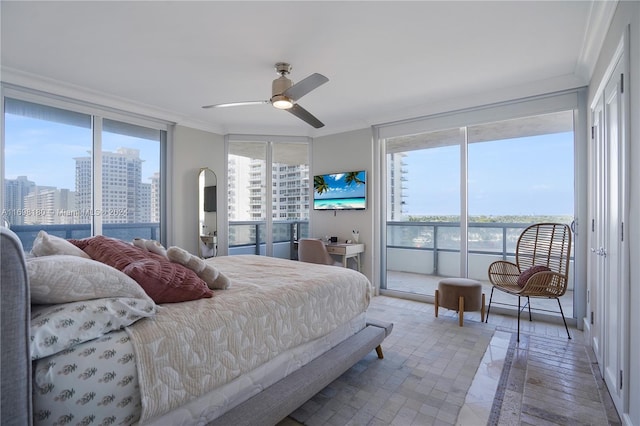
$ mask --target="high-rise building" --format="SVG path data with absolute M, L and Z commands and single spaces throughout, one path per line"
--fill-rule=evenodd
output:
M 32 191 L 35 186 L 35 182 L 28 180 L 27 176 L 19 176 L 15 179 L 5 179 L 3 200 L 4 218 L 10 225 L 24 225 L 24 216 L 18 213 L 24 209 L 24 198 Z
M 55 187 L 47 186 L 37 186 L 36 184 L 28 195 L 24 197 L 24 209 L 28 214 L 24 215 L 24 225 L 41 225 L 64 224 L 76 223 L 77 216 L 65 214 L 74 209 L 75 203 L 75 193 L 67 189 L 59 189 Z
M 263 160 L 234 155 L 230 155 L 228 173 L 228 216 L 231 221 L 263 220 L 267 215 L 271 215 L 273 220 L 308 220 L 310 203 L 309 174 L 308 165 L 294 165 L 275 163 L 272 167 L 271 185 L 272 205 L 268 206 L 266 202 L 266 184 L 267 179 L 265 162 Z
M 102 223 L 144 223 L 149 221 L 151 213 L 150 204 L 151 191 L 150 184 L 143 184 L 141 180 L 142 164 L 138 149 L 126 148 L 119 148 L 114 152 L 102 152 Z M 76 205 L 80 212 L 84 212 L 83 223 L 88 223 L 91 219 L 90 214 L 86 214 L 92 207 L 91 156 L 75 158 L 76 164 Z
M 249 178 L 249 165 L 251 160 L 247 157 L 235 155 L 229 155 L 228 168 L 228 187 L 227 191 L 228 201 L 228 219 L 231 221 L 245 221 L 251 219 L 250 213 Z
M 387 183 L 387 221 L 401 221 L 405 220 L 404 215 L 406 213 L 405 204 L 405 200 L 406 194 L 404 193 L 407 169 L 403 159 L 407 154 L 401 152 L 397 153 L 391 153 L 387 155 L 387 172 L 388 176 Z
M 160 176 L 159 172 L 155 172 L 151 178 L 151 182 L 150 207 L 150 222 L 155 223 L 160 223 L 160 208 L 159 210 L 160 202 Z

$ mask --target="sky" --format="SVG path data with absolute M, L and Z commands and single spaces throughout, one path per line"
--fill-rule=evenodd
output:
M 574 203 L 573 132 L 469 144 L 468 153 L 468 199 L 470 215 L 573 215 Z M 460 215 L 460 147 L 437 148 L 408 152 L 404 160 L 407 172 L 405 185 L 407 189 L 405 210 L 411 215 Z

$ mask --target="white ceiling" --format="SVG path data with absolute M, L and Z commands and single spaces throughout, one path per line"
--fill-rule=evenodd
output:
M 8 82 L 144 114 L 219 133 L 248 133 L 319 136 L 504 99 L 587 85 L 616 2 L 568 1 L 433 1 L 259 2 L 179 1 L 36 2 L 3 0 L 0 4 L 2 81 Z M 328 77 L 330 81 L 301 99 L 299 103 L 326 124 L 317 131 L 294 116 L 266 105 L 204 110 L 200 106 L 224 102 L 269 99 L 272 80 L 277 77 L 273 65 L 280 60 L 293 64 L 291 79 L 296 82 L 316 71 Z

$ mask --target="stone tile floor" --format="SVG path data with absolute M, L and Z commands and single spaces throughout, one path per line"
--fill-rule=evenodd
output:
M 613 408 L 592 358 L 589 353 L 591 349 L 580 343 L 576 344 L 566 339 L 562 340 L 534 335 L 522 335 L 519 343 L 515 342 L 515 337 L 512 333 L 509 345 L 489 422 L 490 425 L 509 424 L 590 424 L 597 425 L 620 424 L 620 420 Z
M 433 304 L 382 296 L 372 299 L 371 316 L 395 323 L 393 332 L 383 343 L 383 350 L 390 355 L 380 362 L 371 354 L 282 422 L 278 426 L 307 425 L 510 425 L 621 424 L 598 372 L 591 351 L 586 345 L 581 331 L 570 328 L 572 339 L 568 341 L 564 325 L 522 321 L 520 343 L 515 345 L 516 318 L 491 313 L 488 324 L 480 323 L 480 312 L 465 313 L 465 326 L 459 329 L 456 311 L 440 310 L 438 319 L 434 319 Z M 442 335 L 429 335 L 429 328 L 435 324 L 445 325 L 447 321 L 455 325 Z M 492 335 L 479 354 L 476 336 Z M 372 372 L 378 374 L 376 379 L 368 380 Z M 473 357 L 481 358 L 479 363 L 470 361 Z

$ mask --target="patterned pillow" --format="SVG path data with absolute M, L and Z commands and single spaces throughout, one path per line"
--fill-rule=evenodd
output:
M 70 242 L 64 239 L 47 233 L 42 229 L 35 238 L 31 252 L 35 256 L 66 255 L 70 255 L 82 257 L 89 259 L 90 256 Z
M 107 425 L 128 425 L 137 424 L 140 417 L 141 395 L 136 367 L 135 351 L 126 330 L 115 330 L 102 337 L 78 345 L 47 358 L 33 361 L 33 424 L 37 426 L 54 424 Z M 74 418 L 72 423 L 69 415 L 72 410 Z
M 72 347 L 80 343 L 92 340 L 109 332 L 129 325 L 142 318 L 153 316 L 156 311 L 156 305 L 148 299 L 124 298 L 107 298 L 53 305 L 32 305 L 30 331 L 31 344 L 30 348 L 32 360 L 39 359 Z
M 539 272 L 550 271 L 550 268 L 542 265 L 534 265 L 521 273 L 517 281 L 517 285 L 520 287 L 524 287 L 529 279 L 535 274 Z
M 134 246 L 123 241 L 103 236 L 97 236 L 82 240 L 69 240 L 79 247 L 93 259 L 111 266 L 125 273 L 135 280 L 156 303 L 170 303 L 194 300 L 213 296 L 213 291 L 209 289 L 206 283 L 193 271 L 180 264 L 172 262 L 165 257 Z
M 54 256 L 36 257 L 27 259 L 26 266 L 30 286 L 31 300 L 32 304 L 54 304 L 113 297 L 124 297 L 146 299 L 151 300 L 139 284 L 122 272 L 110 266 L 88 258 L 66 255 L 52 255 Z

